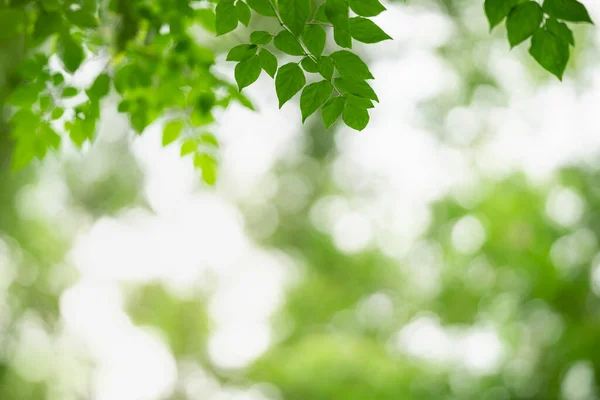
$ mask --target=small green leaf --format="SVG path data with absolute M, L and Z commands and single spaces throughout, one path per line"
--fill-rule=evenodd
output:
M 48 95 L 41 95 L 38 100 L 39 102 L 40 110 L 43 111 L 47 111 L 50 106 L 52 102 L 52 98 Z
M 561 39 L 574 46 L 575 44 L 573 33 L 569 27 L 564 23 L 560 22 L 553 18 L 551 18 L 546 21 L 546 27 L 548 31 L 556 36 Z
M 302 39 L 309 52 L 317 57 L 320 57 L 325 47 L 326 39 L 326 34 L 324 29 L 320 25 L 316 25 L 307 25 L 304 30 L 302 35 Z
M 217 35 L 222 35 L 232 31 L 237 28 L 238 22 L 237 10 L 234 4 L 234 0 L 220 0 L 215 10 L 216 14 L 215 26 Z
M 323 56 L 318 60 L 318 64 L 317 64 L 319 72 L 325 79 L 330 80 L 332 79 L 334 70 L 334 63 L 332 58 L 328 56 Z
M 60 118 L 64 115 L 64 110 L 65 109 L 58 107 L 54 109 L 51 114 L 51 118 L 52 120 L 56 120 Z
M 98 21 L 94 14 L 94 13 L 81 9 L 76 10 L 68 10 L 66 13 L 67 18 L 75 25 L 80 27 L 87 28 L 94 28 L 98 26 Z
M 162 145 L 163 147 L 175 141 L 179 137 L 184 125 L 181 121 L 177 120 L 173 120 L 166 123 L 164 127 L 162 141 Z
M 350 18 L 349 23 L 350 31 L 352 38 L 364 43 L 377 43 L 386 40 L 391 39 L 391 37 L 372 21 L 368 19 L 360 17 Z
M 295 36 L 299 36 L 303 31 L 311 10 L 310 0 L 279 0 L 278 4 L 280 16 L 283 22 L 291 31 Z
M 349 104 L 352 104 L 358 107 L 367 109 L 374 108 L 373 102 L 371 100 L 353 95 L 351 94 L 347 94 L 343 97 L 347 100 L 345 101 Z
M 367 82 L 358 80 L 346 78 L 335 78 L 334 83 L 335 87 L 342 92 L 351 94 L 373 100 L 379 101 L 375 93 Z
M 558 19 L 574 22 L 584 22 L 593 23 L 585 6 L 577 0 L 544 0 L 542 8 L 549 15 Z
M 283 30 L 276 35 L 273 41 L 274 46 L 279 50 L 285 53 L 290 55 L 299 56 L 304 55 L 304 51 L 297 38 L 289 32 L 287 30 Z
M 276 57 L 269 51 L 263 48 L 259 53 L 260 66 L 268 74 L 273 78 L 274 78 L 277 70 L 278 62 Z
M 325 103 L 325 104 L 322 108 L 321 112 L 325 127 L 325 129 L 329 129 L 334 122 L 338 119 L 344 110 L 345 102 L 344 98 L 340 97 L 334 97 Z
M 250 38 L 251 43 L 258 45 L 265 45 L 271 42 L 272 38 L 272 36 L 269 32 L 263 31 L 256 31 L 251 33 Z
M 309 57 L 304 57 L 301 62 L 302 68 L 306 71 L 310 73 L 317 73 L 319 72 L 317 63 Z
M 257 50 L 257 45 L 242 44 L 232 48 L 229 52 L 226 59 L 228 61 L 242 61 L 247 59 L 255 55 Z
M 62 93 L 62 97 L 67 98 L 73 97 L 77 95 L 79 93 L 77 89 L 73 87 L 67 87 L 63 89 Z
M 353 104 L 346 102 L 343 110 L 342 117 L 347 126 L 356 130 L 361 131 L 366 127 L 369 121 L 369 116 L 368 112 L 365 108 L 359 107 Z
M 303 122 L 328 100 L 333 90 L 332 85 L 327 81 L 323 80 L 323 81 L 313 83 L 306 86 L 302 92 L 300 100 L 300 105 L 302 116 L 302 122 Z
M 19 35 L 25 32 L 27 25 L 27 16 L 24 10 L 19 8 L 0 8 L 0 39 L 8 39 Z
M 345 50 L 341 50 L 333 53 L 329 56 L 333 59 L 336 68 L 342 76 L 355 79 L 372 79 L 374 78 L 367 66 L 360 58 L 360 57 L 349 51 Z
M 260 75 L 261 71 L 261 66 L 260 62 L 259 57 L 255 55 L 245 60 L 238 63 L 235 68 L 235 78 L 238 85 L 240 91 L 244 88 L 248 86 L 257 80 Z
M 60 73 L 55 73 L 52 77 L 52 82 L 54 86 L 60 86 L 63 82 L 64 84 L 64 76 Z
M 274 13 L 273 7 L 270 2 L 270 0 L 247 0 L 248 5 L 258 13 L 265 16 L 275 16 L 275 11 Z
M 213 157 L 208 154 L 204 153 L 196 153 L 194 157 L 194 166 L 202 171 L 202 180 L 207 184 L 211 186 L 215 184 L 217 175 L 217 162 Z
M 540 29 L 533 35 L 529 52 L 536 61 L 544 68 L 556 76 L 560 80 L 561 80 L 567 65 L 569 57 L 569 45 L 567 41 L 562 40 L 551 33 L 544 29 Z
M 250 9 L 246 3 L 240 0 L 238 0 L 235 5 L 236 6 L 237 14 L 238 19 L 243 25 L 248 26 L 250 22 L 251 17 L 251 13 Z
M 507 17 L 512 8 L 519 3 L 519 0 L 485 0 L 484 7 L 486 15 L 490 25 L 490 29 L 494 28 L 497 25 L 506 17 Z
M 211 145 L 209 146 L 219 147 L 219 144 L 217 138 L 212 133 L 208 132 L 203 132 L 200 136 L 200 141 L 202 144 Z
M 110 90 L 110 78 L 107 73 L 102 73 L 96 78 L 94 82 L 91 86 L 86 92 L 89 98 L 96 100 L 98 100 L 102 98 L 108 94 Z
M 351 48 L 352 46 L 352 39 L 349 26 L 349 7 L 346 0 L 325 0 L 325 12 L 327 19 L 334 25 L 334 39 L 336 43 L 342 47 Z
M 512 9 L 507 18 L 506 25 L 509 42 L 512 48 L 530 37 L 539 29 L 543 16 L 542 10 L 538 3 L 532 1 L 528 1 L 518 5 Z
M 190 154 L 195 152 L 198 147 L 198 142 L 197 140 L 193 138 L 189 138 L 189 139 L 184 140 L 181 146 L 180 155 L 183 156 Z
M 67 35 L 62 35 L 58 43 L 58 53 L 62 61 L 65 68 L 68 72 L 73 73 L 79 68 L 85 58 L 84 51 L 80 43 L 76 42 L 71 36 Z
M 277 96 L 279 100 L 279 108 L 280 108 L 305 86 L 306 80 L 301 68 L 295 63 L 289 63 L 282 66 L 278 72 L 275 81 Z
M 357 15 L 365 17 L 373 17 L 378 15 L 387 9 L 377 0 L 350 0 L 349 3 L 350 7 Z

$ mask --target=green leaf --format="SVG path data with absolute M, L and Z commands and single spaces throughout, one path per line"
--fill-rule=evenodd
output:
M 194 166 L 202 171 L 202 180 L 207 184 L 211 186 L 215 184 L 217 175 L 217 162 L 213 157 L 208 154 L 204 153 L 196 153 L 194 157 Z
M 327 81 L 323 80 L 323 81 L 313 83 L 306 86 L 302 92 L 300 100 L 300 105 L 302 116 L 302 122 L 303 122 L 328 100 L 333 90 L 333 86 Z
M 69 35 L 62 35 L 58 43 L 58 53 L 62 61 L 65 68 L 68 72 L 73 73 L 79 68 L 85 58 L 85 54 L 83 49 L 81 45 L 77 42 Z
M 265 49 L 261 49 L 259 53 L 259 57 L 260 65 L 263 70 L 273 78 L 274 78 L 277 70 L 278 62 L 276 57 L 269 51 Z
M 96 78 L 94 82 L 91 86 L 86 92 L 89 98 L 93 99 L 98 100 L 102 98 L 108 94 L 110 90 L 110 78 L 107 73 L 102 73 Z
M 81 9 L 76 10 L 68 10 L 66 13 L 67 18 L 75 25 L 80 27 L 87 28 L 94 28 L 98 26 L 98 21 L 94 14 L 94 13 Z
M 374 78 L 367 66 L 360 58 L 360 57 L 349 51 L 345 50 L 341 50 L 333 53 L 329 56 L 333 59 L 336 68 L 342 76 L 357 79 L 372 79 Z
M 349 21 L 349 7 L 346 0 L 325 0 L 325 12 L 327 19 L 334 25 L 334 39 L 336 43 L 342 47 L 351 48 L 352 46 L 352 38 L 350 34 Z
M 275 81 L 277 96 L 279 100 L 279 108 L 280 108 L 305 86 L 306 80 L 301 68 L 295 63 L 289 63 L 282 66 L 278 72 Z
M 173 120 L 166 123 L 164 127 L 162 141 L 162 145 L 165 146 L 175 141 L 180 135 L 184 125 L 181 121 L 177 120 Z
M 215 26 L 217 35 L 222 35 L 232 31 L 236 29 L 238 24 L 237 10 L 234 4 L 234 0 L 220 0 L 215 10 L 216 14 Z
M 196 19 L 200 24 L 204 28 L 209 31 L 216 34 L 216 15 L 214 10 L 210 9 L 196 9 L 195 12 Z
M 248 5 L 258 13 L 265 16 L 275 16 L 275 13 L 271 4 L 269 0 L 247 0 Z
M 317 21 L 325 23 L 329 23 L 330 22 L 328 18 L 327 17 L 325 10 L 325 2 L 318 7 L 313 17 L 314 20 Z
M 319 72 L 317 63 L 309 57 L 304 57 L 301 62 L 302 68 L 306 71 L 310 73 L 317 73 Z
M 7 39 L 20 35 L 25 32 L 27 25 L 27 16 L 24 10 L 19 8 L 0 8 L 0 40 Z
M 326 39 L 326 34 L 324 29 L 319 25 L 312 24 L 314 25 L 307 25 L 304 30 L 302 35 L 302 39 L 309 52 L 317 57 L 320 57 L 325 47 Z
M 33 39 L 37 41 L 44 41 L 50 36 L 59 32 L 63 29 L 63 24 L 64 20 L 61 13 L 57 12 L 50 12 L 46 13 L 41 13 L 39 14 L 34 26 Z M 0 32 L 0 37 L 2 34 Z
M 235 5 L 236 6 L 237 14 L 238 19 L 243 25 L 248 26 L 250 22 L 251 17 L 251 13 L 250 9 L 246 3 L 240 0 L 238 0 Z
M 228 61 L 242 61 L 251 57 L 255 55 L 257 50 L 257 45 L 242 44 L 232 48 L 229 52 L 226 59 Z
M 67 87 L 63 89 L 62 93 L 62 97 L 64 98 L 68 98 L 76 96 L 79 92 L 76 88 L 72 87 Z
M 276 35 L 273 42 L 275 47 L 279 50 L 287 54 L 291 55 L 300 56 L 305 54 L 303 49 L 296 37 L 286 30 L 283 30 Z
M 202 144 L 211 145 L 209 146 L 219 147 L 219 144 L 217 138 L 212 133 L 208 132 L 203 132 L 200 136 L 199 140 Z
M 489 22 L 490 26 L 490 30 L 500 23 L 505 17 L 507 17 L 512 8 L 519 3 L 519 0 L 485 0 L 484 5 L 485 13 Z
M 561 39 L 544 29 L 540 29 L 533 35 L 529 52 L 536 61 L 544 68 L 561 80 L 567 65 L 569 57 L 569 43 Z
M 183 141 L 181 146 L 180 155 L 183 156 L 190 154 L 195 152 L 198 147 L 198 142 L 195 138 L 190 138 Z
M 349 23 L 350 31 L 352 38 L 364 43 L 376 43 L 387 40 L 392 38 L 386 33 L 378 26 L 371 20 L 361 17 L 350 18 Z
M 378 15 L 387 9 L 377 0 L 350 0 L 349 3 L 350 7 L 357 15 L 365 17 L 373 17 Z
M 56 120 L 60 118 L 64 115 L 64 109 L 59 107 L 53 110 L 51 114 L 51 118 L 52 120 Z
M 530 37 L 539 29 L 543 16 L 542 10 L 538 3 L 532 1 L 528 1 L 518 5 L 512 9 L 507 18 L 506 25 L 509 42 L 512 48 Z
M 564 23 L 560 22 L 553 18 L 551 18 L 546 21 L 546 27 L 549 32 L 561 39 L 574 46 L 575 44 L 573 33 L 569 27 Z
M 272 38 L 272 36 L 269 32 L 263 31 L 256 31 L 251 33 L 250 38 L 251 43 L 258 45 L 265 45 L 271 42 Z
M 585 6 L 577 0 L 544 0 L 542 8 L 549 15 L 558 19 L 574 22 L 584 22 L 593 23 Z
M 260 75 L 261 71 L 261 66 L 260 62 L 259 57 L 255 55 L 245 60 L 238 63 L 235 68 L 235 78 L 238 85 L 240 92 L 243 88 L 248 86 L 257 80 Z
M 334 63 L 332 58 L 328 56 L 323 56 L 318 60 L 318 64 L 317 64 L 319 72 L 325 79 L 330 80 L 332 79 L 334 70 Z
M 42 4 L 43 8 L 47 11 L 56 11 L 60 9 L 61 8 L 61 4 L 59 0 L 42 0 Z
M 344 110 L 345 102 L 344 98 L 340 97 L 334 97 L 325 103 L 321 111 L 323 122 L 324 120 L 325 129 L 329 129 L 334 122 L 338 119 Z
M 365 108 L 359 107 L 353 104 L 346 102 L 343 110 L 342 117 L 346 125 L 356 130 L 361 131 L 366 127 L 369 121 L 369 116 L 368 112 Z
M 283 22 L 291 31 L 294 35 L 299 36 L 303 31 L 311 11 L 310 0 L 279 0 L 278 4 L 280 16 Z
M 335 78 L 334 83 L 335 87 L 342 92 L 351 94 L 373 100 L 379 101 L 375 93 L 367 82 L 358 80 L 346 78 Z
M 55 73 L 52 77 L 52 81 L 54 86 L 58 86 L 64 83 L 64 76 L 60 73 Z
M 351 94 L 347 94 L 343 97 L 347 100 L 345 101 L 349 104 L 352 104 L 358 107 L 367 109 L 374 108 L 374 106 L 371 100 L 353 95 Z

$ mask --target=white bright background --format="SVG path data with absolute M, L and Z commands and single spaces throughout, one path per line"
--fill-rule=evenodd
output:
M 265 74 L 247 92 L 259 108 L 255 113 L 234 104 L 218 116 L 213 130 L 222 144 L 221 175 L 215 190 L 202 190 L 190 160 L 180 158 L 177 146 L 161 147 L 160 126 L 151 127 L 143 136 L 132 138 L 133 151 L 145 175 L 144 193 L 152 211 L 133 208 L 116 217 L 94 220 L 72 213 L 63 177 L 51 159 L 41 172 L 39 183 L 21 192 L 22 218 L 60 219 L 63 229 L 76 233 L 76 241 L 67 261 L 78 268 L 82 278 L 63 294 L 59 302 L 65 329 L 57 338 L 47 333 L 36 315 L 25 315 L 20 322 L 22 333 L 12 358 L 19 371 L 32 381 L 58 379 L 57 368 L 40 355 L 52 355 L 61 371 L 68 371 L 68 380 L 55 382 L 57 393 L 85 394 L 86 363 L 94 363 L 92 400 L 156 400 L 168 394 L 176 384 L 183 384 L 190 398 L 252 400 L 265 398 L 271 391 L 261 387 L 245 390 L 222 387 L 196 364 L 187 361 L 178 366 L 158 332 L 135 326 L 124 311 L 121 284 L 161 281 L 182 297 L 217 283 L 208 308 L 216 328 L 209 341 L 209 354 L 215 365 L 227 369 L 241 368 L 264 352 L 275 338 L 267 319 L 281 304 L 285 287 L 294 280 L 298 272 L 293 260 L 276 250 L 260 248 L 247 237 L 238 204 L 251 204 L 265 224 L 265 236 L 278 224 L 277 209 L 272 206 L 281 183 L 272 171 L 277 163 L 293 165 L 302 161 L 303 130 L 297 105 L 290 103 L 279 111 L 272 82 Z M 418 256 L 421 267 L 414 269 L 414 284 L 427 295 L 436 292 L 434 261 L 422 264 L 422 256 L 435 261 L 435 253 L 418 239 L 429 223 L 428 203 L 450 193 L 467 204 L 477 201 L 476 182 L 482 177 L 499 179 L 515 171 L 524 171 L 534 184 L 551 184 L 555 169 L 574 161 L 594 162 L 600 143 L 600 71 L 594 45 L 600 38 L 600 28 L 585 28 L 591 37 L 580 60 L 577 77 L 570 70 L 562 83 L 550 77 L 535 84 L 536 70 L 525 64 L 525 51 L 510 51 L 505 40 L 484 43 L 490 50 L 480 62 L 497 77 L 501 88 L 481 87 L 468 107 L 458 105 L 442 118 L 444 141 L 438 140 L 419 105 L 444 95 L 452 97 L 459 89 L 460 72 L 436 51 L 456 39 L 457 25 L 437 9 L 413 3 L 406 6 L 387 4 L 388 11 L 375 19 L 395 40 L 358 48 L 368 59 L 376 80 L 372 83 L 381 101 L 372 112 L 369 127 L 360 133 L 341 127 L 335 138 L 339 153 L 328 172 L 347 196 L 322 198 L 311 210 L 311 219 L 317 228 L 331 235 L 341 252 L 355 253 L 371 246 L 398 260 Z M 493 373 L 504 359 L 506 351 L 492 326 L 477 326 L 465 331 L 445 330 L 434 315 L 423 315 L 405 326 L 394 340 L 397 350 L 418 358 L 449 364 L 459 363 L 478 374 Z M 550 217 L 568 226 L 578 219 L 583 206 L 578 195 L 557 187 L 547 205 Z M 485 231 L 478 219 L 466 217 L 455 226 L 452 239 L 458 251 L 475 253 L 485 240 Z M 285 177 L 287 207 L 301 207 L 312 188 L 301 176 Z M 119 140 L 126 122 L 114 112 L 103 121 L 99 141 Z M 469 16 L 469 28 L 480 37 L 487 37 L 487 25 L 478 2 L 464 12 Z M 573 367 L 565 384 L 575 386 L 590 380 L 585 364 Z M 377 295 L 364 305 L 384 313 L 393 307 L 385 297 Z M 586 1 L 593 19 L 600 20 L 600 3 Z M 85 179 L 99 179 L 104 167 L 90 171 Z M 222 61 L 218 69 L 231 76 L 232 68 Z M 84 360 L 77 359 L 83 347 L 88 353 Z

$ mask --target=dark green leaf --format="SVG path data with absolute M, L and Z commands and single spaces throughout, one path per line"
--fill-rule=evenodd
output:
M 56 11 L 60 9 L 61 8 L 61 4 L 59 0 L 42 0 L 42 4 L 43 8 L 47 11 Z
M 323 56 L 318 60 L 318 64 L 317 64 L 319 72 L 325 79 L 330 80 L 332 79 L 334 70 L 334 63 L 331 57 L 327 56 Z
M 378 15 L 386 9 L 378 0 L 350 0 L 349 4 L 351 8 L 357 15 L 367 17 L 373 17 Z
M 352 38 L 364 43 L 375 43 L 386 40 L 391 39 L 391 37 L 372 21 L 368 19 L 360 17 L 356 17 L 350 19 L 349 23 L 350 31 Z
M 177 120 L 173 120 L 166 123 L 164 127 L 162 141 L 162 145 L 165 146 L 175 141 L 180 135 L 183 128 L 183 122 Z
M 546 13 L 555 18 L 573 22 L 584 22 L 593 23 L 589 15 L 587 10 L 583 4 L 576 0 L 544 0 L 542 8 Z
M 281 67 L 278 72 L 275 80 L 276 90 L 279 101 L 279 108 L 280 108 L 305 86 L 306 80 L 302 69 L 295 63 L 288 63 Z
M 270 2 L 270 0 L 247 0 L 248 5 L 258 13 L 265 16 L 275 16 L 275 13 L 272 6 Z
M 540 29 L 533 35 L 531 45 L 529 52 L 538 63 L 544 68 L 556 76 L 561 81 L 569 59 L 569 43 L 557 37 L 544 29 Z
M 98 26 L 98 21 L 94 14 L 94 13 L 81 9 L 76 10 L 70 10 L 66 12 L 67 18 L 74 24 L 80 27 L 89 28 L 94 28 Z
M 325 127 L 327 129 L 339 118 L 343 111 L 345 104 L 344 98 L 340 97 L 335 97 L 326 102 L 322 108 L 321 112 Z
M 316 82 L 306 86 L 302 92 L 300 100 L 300 105 L 302 116 L 302 122 L 303 122 L 328 100 L 333 90 L 332 86 L 328 81 L 322 80 L 324 81 Z
M 24 10 L 19 8 L 0 8 L 0 39 L 8 39 L 19 35 L 25 32 L 27 25 L 27 16 Z
M 240 92 L 243 88 L 248 86 L 257 80 L 260 75 L 261 71 L 261 66 L 260 62 L 259 57 L 255 55 L 237 64 L 235 70 L 235 78 L 238 85 Z
M 263 69 L 273 78 L 276 74 L 278 63 L 277 58 L 269 51 L 265 49 L 261 49 L 259 53 L 260 66 Z
M 50 36 L 57 33 L 62 29 L 64 20 L 60 12 L 50 12 L 48 13 L 41 13 L 39 14 L 34 26 L 33 38 L 36 40 L 42 41 L 46 39 Z M 2 35 L 0 32 L 0 36 Z
M 258 45 L 265 45 L 271 42 L 272 38 L 272 36 L 269 32 L 263 31 L 256 31 L 251 33 L 250 38 L 251 43 Z
M 279 50 L 287 54 L 291 55 L 300 56 L 305 54 L 303 49 L 296 37 L 286 30 L 283 30 L 276 35 L 273 42 L 275 47 Z
M 85 58 L 84 50 L 80 44 L 74 40 L 71 36 L 67 35 L 62 35 L 58 43 L 58 53 L 62 61 L 65 68 L 68 72 L 73 73 L 79 68 Z
M 368 112 L 365 108 L 359 107 L 351 103 L 347 102 L 346 103 L 343 110 L 342 117 L 347 126 L 359 131 L 363 130 L 367 125 L 369 121 L 369 116 Z
M 519 0 L 485 0 L 484 6 L 486 15 L 490 25 L 490 29 L 491 29 L 501 22 L 505 17 L 507 17 L 512 8 L 519 3 Z
M 317 73 L 319 72 L 318 68 L 317 63 L 309 57 L 304 57 L 301 62 L 302 68 L 306 71 L 310 73 Z
M 329 56 L 333 59 L 336 68 L 342 76 L 355 79 L 372 79 L 374 78 L 367 66 L 360 58 L 360 57 L 349 51 L 345 50 L 341 50 L 333 53 Z
M 326 39 L 326 34 L 324 29 L 319 25 L 312 24 L 314 25 L 308 25 L 306 26 L 302 35 L 302 39 L 309 52 L 317 57 L 320 57 L 325 47 Z
M 362 97 L 373 100 L 378 101 L 377 96 L 369 84 L 364 81 L 346 78 L 335 78 L 334 83 L 335 87 L 342 92 L 347 93 L 353 94 L 357 96 Z
M 72 87 L 67 87 L 63 89 L 62 93 L 62 97 L 67 98 L 73 97 L 77 95 L 79 92 L 76 88 Z
M 307 21 L 311 11 L 310 0 L 279 0 L 278 4 L 280 16 L 284 23 L 291 31 L 294 35 L 299 36 L 303 32 L 305 24 Z
M 227 56 L 226 61 L 242 61 L 251 57 L 255 55 L 257 50 L 257 45 L 242 44 L 234 47 L 230 50 Z
M 560 22 L 553 18 L 547 19 L 546 26 L 547 30 L 559 38 L 574 46 L 575 44 L 573 33 L 569 27 L 564 23 Z
M 507 18 L 506 25 L 509 42 L 512 48 L 530 37 L 539 29 L 543 15 L 542 10 L 538 3 L 532 1 L 528 1 L 518 5 L 512 9 Z
M 220 0 L 215 10 L 216 14 L 215 26 L 217 35 L 222 35 L 235 30 L 238 24 L 237 10 L 234 4 L 234 0 Z
M 350 34 L 349 21 L 349 7 L 346 0 L 326 0 L 325 5 L 325 13 L 328 20 L 334 25 L 334 39 L 336 43 L 342 47 L 351 48 L 352 46 L 352 38 Z
M 240 0 L 236 1 L 236 7 L 238 19 L 243 25 L 248 26 L 251 18 L 251 13 L 250 9 L 246 3 Z
M 98 76 L 90 88 L 86 92 L 88 96 L 92 99 L 98 100 L 102 98 L 108 94 L 110 90 L 110 78 L 107 73 L 103 73 Z

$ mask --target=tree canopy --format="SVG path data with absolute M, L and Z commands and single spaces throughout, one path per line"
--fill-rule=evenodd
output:
M 280 108 L 299 93 L 302 122 L 319 110 L 325 127 L 329 129 L 339 118 L 352 129 L 363 130 L 369 122 L 369 110 L 380 100 L 368 82 L 375 78 L 364 61 L 351 50 L 354 42 L 372 44 L 391 39 L 372 19 L 386 10 L 379 0 L 329 0 L 314 2 L 310 0 L 218 0 L 210 1 L 182 0 L 4 0 L 0 5 L 0 104 L 8 118 L 14 149 L 11 162 L 14 168 L 21 168 L 35 158 L 42 158 L 67 136 L 77 147 L 93 139 L 101 112 L 100 101 L 110 93 L 116 92 L 118 111 L 129 116 L 131 127 L 139 133 L 158 119 L 164 121 L 164 146 L 180 139 L 181 154 L 192 156 L 206 183 L 211 184 L 216 180 L 218 140 L 202 128 L 214 121 L 213 110 L 237 100 L 252 110 L 252 103 L 242 92 L 264 72 L 273 78 Z M 567 23 L 593 23 L 585 6 L 576 0 L 544 0 L 542 4 L 535 1 L 505 0 L 485 0 L 484 9 L 491 29 L 506 20 L 507 37 L 511 48 L 529 40 L 529 53 L 540 65 L 561 80 L 569 58 L 569 48 L 575 44 L 573 33 Z M 227 60 L 235 63 L 235 84 L 213 73 L 214 52 L 197 39 L 197 27 L 220 37 L 231 33 L 241 26 L 251 27 L 248 37 L 228 51 Z M 87 63 L 103 63 L 90 85 L 84 88 L 73 84 L 73 75 Z M 326 47 L 328 31 L 333 33 L 333 41 Z

